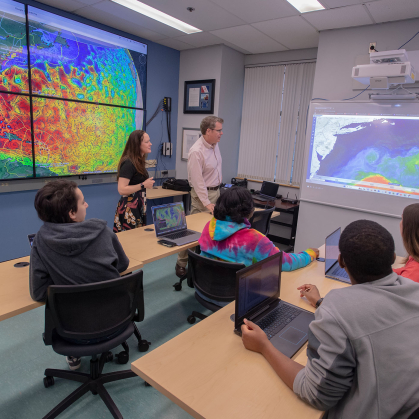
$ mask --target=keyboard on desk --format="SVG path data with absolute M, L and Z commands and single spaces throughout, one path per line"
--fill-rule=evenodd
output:
M 187 230 L 182 230 L 182 231 L 169 234 L 164 236 L 164 238 L 167 238 L 172 240 L 182 238 L 196 233 L 195 231 Z
M 346 271 L 338 265 L 337 265 L 330 274 L 332 276 L 338 277 L 349 278 L 349 277 Z
M 278 307 L 262 319 L 255 323 L 267 334 L 269 340 L 271 340 L 275 335 L 300 314 L 301 314 L 301 310 L 287 305 L 281 305 Z

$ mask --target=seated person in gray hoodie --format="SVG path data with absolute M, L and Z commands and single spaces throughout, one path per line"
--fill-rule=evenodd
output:
M 306 367 L 288 358 L 274 348 L 263 331 L 255 324 L 246 320 L 242 328 L 243 345 L 248 349 L 262 354 L 280 377 L 299 397 L 319 410 L 327 410 L 324 418 L 333 419 L 373 419 L 408 418 L 419 405 L 419 359 L 415 349 L 419 332 L 419 284 L 394 273 L 391 266 L 395 258 L 393 238 L 389 232 L 377 223 L 361 219 L 348 225 L 342 233 L 339 244 L 339 265 L 348 272 L 352 286 L 333 290 L 328 293 L 315 313 L 315 319 L 310 325 Z M 298 289 L 314 305 L 319 302 L 320 294 L 315 286 L 306 284 Z
M 68 285 L 98 282 L 117 278 L 129 266 L 129 261 L 115 233 L 106 225 L 106 221 L 95 219 L 85 220 L 88 205 L 85 201 L 83 194 L 75 182 L 66 180 L 57 180 L 49 182 L 37 192 L 34 205 L 39 217 L 44 223 L 36 234 L 31 251 L 30 264 L 30 295 L 36 301 L 45 301 L 48 285 Z M 77 369 L 80 365 L 80 360 L 72 358 L 76 361 L 66 359 L 71 369 Z

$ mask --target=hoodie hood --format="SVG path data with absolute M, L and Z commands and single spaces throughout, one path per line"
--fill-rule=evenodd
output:
M 251 226 L 248 220 L 245 219 L 244 223 L 236 223 L 232 221 L 230 217 L 226 217 L 226 221 L 219 220 L 212 218 L 209 225 L 209 235 L 211 239 L 217 241 L 221 241 L 226 239 L 236 233 L 236 232 L 245 228 L 250 228 Z
M 78 255 L 84 251 L 103 231 L 107 225 L 106 221 L 97 219 L 90 219 L 82 222 L 68 223 L 53 223 L 45 222 L 36 235 L 36 241 L 40 240 L 44 242 L 47 247 L 52 251 L 62 255 Z

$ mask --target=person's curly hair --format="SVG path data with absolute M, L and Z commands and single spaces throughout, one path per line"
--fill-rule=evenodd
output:
M 226 190 L 218 199 L 215 205 L 214 212 L 214 217 L 219 220 L 225 221 L 227 216 L 234 222 L 238 223 L 242 223 L 251 216 L 254 206 L 252 197 L 249 191 L 243 187 L 233 187 Z
M 384 277 L 392 273 L 392 265 L 394 261 L 394 255 L 395 247 L 392 235 L 383 227 L 379 224 L 375 222 L 367 220 L 359 220 L 351 223 L 345 228 L 341 235 L 339 242 L 339 249 L 344 262 L 348 270 L 357 283 L 361 283 L 370 282 Z

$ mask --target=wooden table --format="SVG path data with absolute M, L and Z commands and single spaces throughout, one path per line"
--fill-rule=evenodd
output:
M 0 263 L 0 321 L 7 319 L 38 307 L 45 304 L 31 299 L 29 288 L 29 266 L 17 268 L 13 265 L 19 262 L 29 262 L 30 256 L 20 258 Z M 143 263 L 130 257 L 130 263 L 128 269 L 121 274 L 125 274 L 142 268 Z
M 235 310 L 233 302 L 158 348 L 132 363 L 132 370 L 137 374 L 195 418 L 218 419 L 252 419 L 256 418 L 307 419 L 320 418 L 323 413 L 302 402 L 279 378 L 262 355 L 247 350 L 243 347 L 241 339 L 233 333 L 234 325 L 230 318 Z M 315 284 L 323 296 L 332 289 L 350 286 L 324 277 L 324 262 L 315 261 L 307 267 L 291 272 L 282 272 L 281 287 L 281 298 L 288 302 L 305 309 L 314 312 L 314 308 L 304 298 L 300 298 L 296 288 L 305 283 Z M 306 365 L 306 345 L 293 357 L 297 362 Z M 319 252 L 324 256 L 324 245 Z
M 151 189 L 147 189 L 146 193 L 147 199 L 157 199 L 170 197 L 187 195 L 190 193 L 188 192 L 182 191 L 178 191 L 166 189 L 163 189 L 161 185 L 156 188 Z

